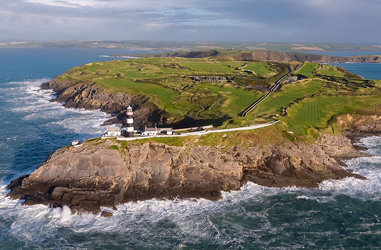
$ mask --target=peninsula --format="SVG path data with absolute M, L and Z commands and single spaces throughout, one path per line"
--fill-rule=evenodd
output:
M 254 61 L 227 55 L 214 55 L 202 58 L 159 57 L 122 60 L 102 63 L 96 62 L 73 68 L 41 87 L 55 90 L 56 96 L 52 101 L 62 102 L 68 108 L 100 109 L 114 115 L 106 124 L 120 123 L 127 127 L 126 110 L 130 106 L 134 109 L 133 127 L 155 126 L 178 129 L 191 127 L 210 126 L 222 130 L 280 121 L 269 126 L 253 130 L 235 131 L 178 137 L 150 137 L 134 141 L 120 141 L 113 138 L 103 139 L 97 138 L 87 141 L 80 147 L 67 146 L 56 151 L 32 174 L 18 178 L 8 186 L 12 198 L 25 200 L 25 204 L 45 204 L 53 206 L 70 206 L 74 211 L 87 212 L 100 212 L 102 207 L 114 207 L 121 203 L 154 198 L 196 198 L 219 199 L 222 191 L 237 190 L 248 181 L 267 186 L 278 187 L 294 186 L 316 188 L 321 181 L 348 177 L 363 178 L 344 168 L 341 160 L 366 155 L 357 150 L 350 140 L 357 137 L 381 132 L 381 81 L 365 79 L 342 68 L 319 63 L 290 61 Z
M 328 63 L 381 63 L 381 57 L 377 51 L 373 52 L 376 54 L 371 55 L 353 56 L 345 57 L 322 55 L 313 54 L 297 52 L 272 51 L 262 50 L 258 51 L 242 50 L 212 50 L 189 51 L 173 52 L 167 52 L 156 54 L 151 53 L 130 55 L 112 55 L 118 57 L 134 56 L 135 57 L 174 57 L 191 58 L 220 57 L 234 58 L 235 60 L 250 61 L 262 61 L 285 62 L 290 62 L 294 61 L 301 62 Z

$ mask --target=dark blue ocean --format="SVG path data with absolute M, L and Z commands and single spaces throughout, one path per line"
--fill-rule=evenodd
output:
M 358 158 L 346 162 L 358 174 L 365 176 L 368 180 L 359 180 L 351 178 L 340 181 L 327 181 L 321 184 L 319 189 L 285 188 L 269 188 L 250 183 L 238 191 L 224 194 L 220 201 L 196 200 L 163 201 L 155 200 L 120 205 L 112 218 L 104 218 L 98 215 L 71 215 L 69 209 L 53 209 L 42 205 L 30 206 L 21 206 L 21 202 L 7 199 L 5 186 L 13 179 L 23 174 L 31 173 L 56 149 L 70 144 L 73 139 L 82 139 L 101 135 L 105 130 L 101 125 L 108 115 L 98 111 L 88 111 L 63 108 L 61 104 L 49 102 L 52 92 L 39 90 L 40 84 L 51 79 L 72 67 L 94 61 L 114 60 L 101 55 L 136 53 L 140 51 L 53 49 L 0 49 L 0 249 L 303 249 L 381 249 L 381 137 L 372 137 L 364 139 L 360 142 L 369 148 L 367 152 L 375 156 L 367 158 Z M 381 79 L 381 63 L 370 76 Z M 359 69 L 360 71 L 372 66 L 363 64 Z
M 332 63 L 332 65 L 342 67 L 354 73 L 362 76 L 367 79 L 381 79 L 381 63 L 368 64 L 354 63 Z M 309 52 L 307 53 L 323 55 L 335 56 L 344 57 L 350 56 L 373 55 L 381 55 L 381 51 L 367 51 L 345 52 L 330 52 L 325 51 L 321 52 Z

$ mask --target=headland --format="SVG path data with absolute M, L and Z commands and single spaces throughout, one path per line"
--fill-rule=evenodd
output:
M 381 82 L 363 78 L 341 68 L 319 63 L 300 62 L 244 61 L 228 57 L 211 57 L 199 59 L 179 58 L 146 58 L 88 64 L 72 69 L 41 87 L 55 90 L 56 96 L 55 101 L 62 102 L 69 108 L 100 109 L 115 116 L 107 123 L 121 123 L 127 127 L 128 120 L 125 114 L 129 105 L 134 109 L 133 127 L 151 126 L 177 128 L 211 125 L 221 130 L 237 128 L 279 120 L 276 124 L 255 130 L 190 135 L 185 137 L 149 137 L 135 141 L 121 141 L 111 138 L 103 140 L 98 138 L 87 141 L 80 147 L 67 146 L 55 152 L 32 174 L 18 178 L 9 185 L 11 198 L 25 199 L 25 204 L 45 204 L 53 206 L 68 206 L 78 212 L 100 212 L 102 206 L 114 207 L 120 203 L 155 198 L 163 199 L 194 198 L 218 199 L 223 191 L 237 190 L 248 181 L 267 186 L 276 187 L 293 186 L 315 188 L 325 179 L 364 178 L 344 168 L 341 160 L 366 155 L 358 151 L 351 140 L 360 136 L 381 133 Z M 245 111 L 259 100 L 260 104 L 244 115 Z

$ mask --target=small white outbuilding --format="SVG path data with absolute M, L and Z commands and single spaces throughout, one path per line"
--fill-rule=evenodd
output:
M 172 128 L 161 128 L 160 131 L 160 133 L 167 135 L 172 135 L 173 133 L 173 132 Z
M 108 132 L 107 130 L 106 136 L 114 137 L 119 136 L 121 136 L 121 128 L 119 127 L 108 127 Z
M 158 132 L 158 131 L 157 127 L 145 127 L 143 131 L 141 132 L 141 136 L 156 136 Z

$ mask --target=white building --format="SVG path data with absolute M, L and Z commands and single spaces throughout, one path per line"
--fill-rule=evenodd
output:
M 108 127 L 108 132 L 107 130 L 106 136 L 114 137 L 119 136 L 121 136 L 121 128 L 119 127 Z
M 172 128 L 161 128 L 160 131 L 160 133 L 167 135 L 172 135 L 173 133 L 173 132 Z
M 154 127 L 149 128 L 145 127 L 141 133 L 141 136 L 156 136 L 159 131 L 158 131 L 157 127 L 152 128 Z

